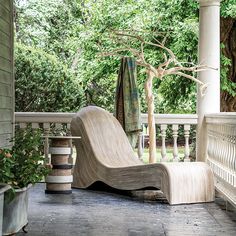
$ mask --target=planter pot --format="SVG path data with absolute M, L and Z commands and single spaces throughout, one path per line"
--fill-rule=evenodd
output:
M 10 190 L 10 186 L 9 185 L 1 184 L 0 185 L 0 236 L 2 235 L 2 227 L 3 217 L 3 213 L 4 197 L 4 192 L 6 192 L 9 188 Z
M 3 229 L 3 235 L 11 235 L 16 233 L 26 226 L 28 223 L 27 214 L 28 216 L 28 190 L 31 185 L 29 186 L 21 189 L 17 189 L 16 192 L 14 199 L 12 201 L 8 202 L 5 201 L 4 204 Z

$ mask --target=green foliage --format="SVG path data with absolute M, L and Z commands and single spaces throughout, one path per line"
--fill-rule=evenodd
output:
M 0 149 L 0 165 L 1 169 L 0 176 L 0 183 L 8 183 L 10 178 L 11 179 L 14 178 L 14 174 L 11 171 L 12 166 L 14 162 L 14 160 L 12 158 L 11 150 L 7 149 Z
M 163 111 L 162 113 L 194 113 L 196 109 L 196 87 L 195 83 L 189 80 L 184 79 L 180 78 L 179 77 L 174 79 L 174 78 L 170 76 L 167 78 L 162 82 L 160 87 L 158 91 L 162 94 L 162 99 L 161 103 L 158 103 L 163 107 Z
M 230 17 L 235 18 L 236 16 L 236 4 L 235 0 L 224 0 L 223 2 L 222 0 L 221 9 L 221 16 L 226 17 Z
M 34 0 L 29 0 L 25 1 L 19 0 L 15 0 L 17 12 L 15 19 L 16 25 L 16 38 L 18 42 L 28 45 L 33 47 L 40 48 L 51 54 L 55 54 L 59 57 L 64 60 L 72 59 L 73 55 L 74 55 L 77 48 L 78 39 L 77 35 L 81 22 L 81 14 L 75 6 L 77 0 L 37 0 L 37 2 Z
M 83 104 L 82 82 L 76 78 L 74 74 L 54 56 L 48 54 L 41 50 L 19 44 L 16 44 L 15 53 L 15 78 L 16 82 L 15 86 L 16 94 L 16 111 L 54 112 L 57 111 L 77 111 Z
M 118 46 L 108 35 L 110 31 L 115 29 L 123 30 L 128 29 L 137 30 L 140 32 L 150 32 L 155 33 L 160 32 L 167 37 L 165 44 L 168 47 L 175 53 L 179 61 L 190 62 L 197 63 L 199 3 L 197 1 L 181 0 L 129 0 L 125 1 L 121 0 L 106 0 L 102 1 L 84 0 L 54 0 L 50 1 L 44 0 L 15 0 L 18 14 L 16 20 L 17 31 L 16 36 L 17 41 L 42 49 L 50 54 L 54 54 L 59 58 L 69 67 L 73 69 L 83 83 L 83 87 L 86 97 L 86 105 L 93 104 L 109 109 L 111 112 L 113 109 L 115 87 L 120 58 L 116 57 L 103 58 L 97 55 L 103 50 L 110 51 Z M 154 92 L 157 98 L 156 108 L 155 112 L 195 112 L 196 108 L 196 85 L 190 81 L 176 76 L 161 82 L 156 80 Z M 236 7 L 235 0 L 224 0 L 221 4 L 221 16 L 226 17 L 236 17 Z M 145 73 L 140 69 L 138 79 L 138 84 L 140 91 L 142 108 L 142 112 L 146 112 L 146 107 L 144 89 Z M 162 54 L 157 50 L 150 49 L 147 53 L 149 62 L 150 61 L 158 64 L 162 58 Z M 225 76 L 222 80 L 222 88 L 232 92 L 234 86 Z M 227 69 L 228 65 L 223 64 L 222 75 Z M 149 40 L 153 40 L 151 36 L 147 36 Z
M 136 0 L 123 1 L 119 0 L 93 1 L 88 0 L 84 1 L 68 0 L 62 1 L 54 1 L 38 0 L 36 5 L 34 0 L 29 0 L 23 4 L 18 4 L 23 1 L 18 0 L 17 8 L 18 12 L 17 24 L 20 25 L 16 35 L 18 41 L 34 46 L 43 48 L 47 52 L 53 52 L 67 63 L 70 68 L 73 64 L 79 77 L 83 82 L 83 86 L 86 96 L 86 105 L 91 104 L 99 105 L 112 111 L 114 101 L 115 87 L 119 65 L 119 57 L 102 58 L 97 55 L 102 49 L 110 50 L 117 47 L 108 35 L 111 29 L 132 29 L 147 32 L 155 32 L 160 31 L 169 35 L 167 43 L 167 46 L 172 46 L 177 53 L 180 60 L 191 61 L 197 56 L 192 53 L 189 40 L 194 38 L 194 45 L 197 45 L 197 18 L 196 16 L 198 4 L 196 2 L 176 0 L 165 1 L 147 0 L 134 1 Z M 142 110 L 146 111 L 144 88 L 145 74 L 141 69 L 140 71 L 138 84 L 140 89 Z M 148 50 L 148 57 L 150 61 L 158 63 L 162 57 L 162 54 Z M 182 41 L 181 36 L 181 31 L 185 36 Z M 157 110 L 159 111 L 160 104 L 157 104 Z M 160 86 L 160 82 L 156 82 L 156 85 Z M 161 9 L 169 9 L 167 12 Z M 191 16 L 194 11 L 194 17 Z M 160 98 L 161 94 L 158 92 Z
M 197 12 L 197 3 L 191 3 L 187 1 L 179 1 L 175 4 L 171 1 L 128 1 L 121 3 L 118 0 L 114 1 L 86 1 L 84 7 L 80 6 L 85 12 L 86 23 L 82 29 L 84 33 L 81 32 L 80 49 L 84 52 L 78 65 L 78 72 L 81 76 L 81 79 L 89 84 L 96 84 L 100 83 L 103 87 L 106 82 L 109 88 L 110 84 L 117 76 L 117 72 L 119 68 L 119 57 L 114 57 L 104 58 L 96 56 L 103 51 L 110 51 L 123 45 L 121 42 L 114 41 L 110 36 L 112 30 L 128 29 L 137 30 L 149 41 L 153 41 L 153 36 L 158 32 L 162 32 L 163 36 L 167 36 L 166 45 L 172 49 L 177 55 L 180 61 L 192 62 L 196 63 L 197 57 L 198 27 Z M 158 95 L 156 100 L 156 112 L 164 112 L 164 104 L 168 106 L 173 102 L 160 104 L 159 102 L 163 97 L 163 91 L 166 95 L 165 98 L 174 94 L 174 97 L 181 97 L 184 103 L 188 101 L 188 96 L 184 97 L 184 93 L 179 93 L 177 83 L 167 91 L 161 88 L 163 84 L 156 80 L 154 93 Z M 163 55 L 159 50 L 151 48 L 145 48 L 146 52 L 147 60 L 153 64 L 157 64 L 163 61 Z M 144 89 L 145 72 L 140 68 L 138 78 L 138 84 L 140 91 L 142 108 L 142 112 L 147 112 Z M 114 98 L 114 86 L 109 89 L 105 89 L 104 97 Z M 194 83 L 188 82 L 182 82 L 184 88 Z M 100 100 L 95 97 L 94 104 L 101 105 Z M 133 47 L 139 48 L 140 44 L 131 43 Z M 193 13 L 188 16 L 187 10 L 183 11 L 186 8 Z M 171 9 L 167 11 L 160 11 L 160 9 Z M 106 107 L 113 107 L 103 103 L 102 106 L 106 105 Z M 85 90 L 91 93 L 91 88 Z M 114 100 L 109 99 L 110 102 L 114 103 Z M 166 83 L 163 87 L 167 87 Z M 194 108 L 193 104 L 190 108 Z M 170 111 L 170 108 L 165 109 Z
M 42 164 L 43 160 L 42 152 L 40 150 L 40 144 L 42 144 L 41 132 L 30 128 L 24 129 L 17 129 L 15 136 L 13 150 L 3 149 L 0 150 L 0 170 L 1 168 L 0 177 L 0 182 L 5 183 L 11 185 L 14 189 L 26 187 L 30 184 L 34 184 L 40 181 L 43 177 L 49 173 L 49 168 L 48 168 Z
M 222 67 L 221 72 L 221 90 L 223 91 L 227 91 L 228 93 L 229 94 L 233 96 L 233 97 L 236 96 L 236 83 L 232 83 L 229 79 L 228 81 L 228 76 L 229 68 L 232 64 L 231 60 L 227 58 L 227 57 L 222 54 L 221 57 L 221 63 Z

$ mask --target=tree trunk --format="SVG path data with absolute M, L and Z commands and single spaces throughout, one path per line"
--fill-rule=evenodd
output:
M 228 17 L 229 18 L 221 18 L 221 43 L 224 43 L 225 47 L 225 48 L 222 49 L 222 53 L 228 58 L 231 60 L 231 65 L 229 69 L 228 75 L 228 81 L 229 79 L 232 83 L 236 83 L 236 19 Z M 236 96 L 233 96 L 228 93 L 229 92 L 223 91 L 221 93 L 221 111 L 224 112 L 235 112 L 236 110 Z
M 156 163 L 156 131 L 154 115 L 154 97 L 152 91 L 152 86 L 154 75 L 150 70 L 147 70 L 147 77 L 148 75 L 147 81 L 145 84 L 146 99 L 148 106 L 148 120 L 149 138 L 149 163 Z

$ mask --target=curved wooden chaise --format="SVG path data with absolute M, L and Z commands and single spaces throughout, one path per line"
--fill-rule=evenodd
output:
M 207 164 L 199 162 L 187 163 L 167 163 L 149 164 L 145 165 L 136 157 L 122 128 L 118 121 L 108 112 L 100 108 L 94 106 L 90 106 L 80 110 L 72 120 L 71 127 L 72 135 L 83 137 L 80 139 L 76 139 L 77 158 L 73 175 L 73 187 L 78 188 L 86 188 L 98 181 L 100 181 L 114 188 L 122 190 L 133 190 L 142 189 L 148 187 L 154 187 L 162 190 L 170 204 L 192 203 L 201 202 L 209 202 L 214 200 L 214 184 L 212 171 Z

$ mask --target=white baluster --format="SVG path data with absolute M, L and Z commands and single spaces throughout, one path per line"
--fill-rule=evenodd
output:
M 39 123 L 32 123 L 31 125 L 32 129 L 38 129 L 39 127 Z
M 142 124 L 142 147 L 143 151 L 145 147 L 145 139 L 146 129 L 145 124 Z
M 143 152 L 143 137 L 142 132 L 139 132 L 138 137 L 138 156 L 140 160 L 142 160 Z
M 149 147 L 149 126 L 147 124 L 146 129 L 146 136 L 148 139 L 148 149 Z
M 226 129 L 225 131 L 228 131 L 228 134 L 226 138 L 226 162 L 225 164 L 227 168 L 230 171 L 227 171 L 227 176 L 226 178 L 228 183 L 231 183 L 230 178 L 231 180 L 231 172 L 229 168 L 230 168 L 230 140 L 231 142 L 230 130 Z
M 225 166 L 226 159 L 225 154 L 226 156 L 226 144 L 227 146 L 225 138 L 224 130 L 222 125 L 217 125 L 219 128 L 220 129 L 218 140 L 219 146 L 218 144 L 220 151 L 221 149 L 220 156 L 220 161 L 223 166 Z M 224 177 L 222 174 L 222 178 L 224 179 Z M 222 136 L 222 140 L 221 138 Z
M 185 145 L 184 160 L 185 162 L 189 162 L 190 161 L 189 154 L 190 156 L 189 141 L 190 129 L 190 125 L 184 125 L 184 129 Z
M 178 132 L 178 125 L 176 124 L 174 125 L 172 125 L 173 135 L 173 142 L 174 140 L 173 149 L 173 160 L 174 162 L 178 162 L 179 161 L 178 156 L 178 148 L 177 144 Z
M 74 140 L 70 139 L 67 141 L 69 142 L 69 146 L 71 149 L 71 151 L 69 155 L 68 162 L 69 164 L 73 165 L 74 164 L 73 157 L 73 141 Z M 67 124 L 67 130 L 68 128 L 67 132 L 68 136 L 72 136 L 70 128 L 70 124 Z
M 235 173 L 235 177 L 236 175 L 236 157 L 235 159 L 236 153 L 236 136 L 234 136 L 233 145 L 233 151 L 232 158 L 233 156 L 232 165 L 232 169 Z
M 234 148 L 233 150 L 234 146 L 234 137 L 231 129 L 230 133 L 231 133 L 230 139 L 229 150 L 230 161 L 229 159 L 229 169 L 231 170 L 230 183 L 233 187 L 234 183 L 234 173 L 233 166 L 234 154 L 233 152 Z
M 214 141 L 212 137 L 210 128 L 207 129 L 207 135 L 208 133 L 207 137 L 208 141 L 207 150 L 207 157 L 210 158 L 212 157 L 213 153 L 213 147 L 212 149 L 214 142 Z
M 166 137 L 166 133 L 167 125 L 161 125 L 161 136 L 162 140 L 161 153 L 161 157 L 162 155 L 161 161 L 164 162 L 168 161 L 166 154 L 166 145 L 165 141 Z
M 143 124 L 142 126 L 143 134 L 144 136 L 147 132 L 147 129 L 146 124 Z
M 62 134 L 63 132 L 62 133 L 63 127 L 61 123 L 55 123 L 55 130 L 58 136 L 59 135 L 64 135 Z
M 148 126 L 146 123 L 143 130 L 143 149 L 145 146 L 145 140 L 148 140 L 148 146 L 149 144 L 149 139 Z
M 25 123 L 20 123 L 19 125 L 21 129 L 25 129 L 27 126 L 27 124 Z
M 45 162 L 46 164 L 50 164 L 51 162 L 49 156 L 49 138 L 48 138 L 50 131 L 50 123 L 43 123 L 44 134 L 45 138 L 44 148 Z
M 216 125 L 219 127 L 218 140 L 217 138 L 218 144 L 218 148 L 220 151 L 220 161 L 225 167 L 225 165 L 226 157 L 225 159 L 226 151 L 226 146 L 227 144 L 225 139 L 224 126 L 220 125 Z
M 233 151 L 234 143 L 233 145 L 234 139 L 233 135 L 232 137 L 231 135 L 230 143 L 229 147 L 230 145 L 230 158 L 229 163 L 229 167 L 233 172 L 233 162 L 234 156 L 233 155 Z
M 71 124 L 69 123 L 66 124 L 67 133 L 70 133 L 71 135 Z

